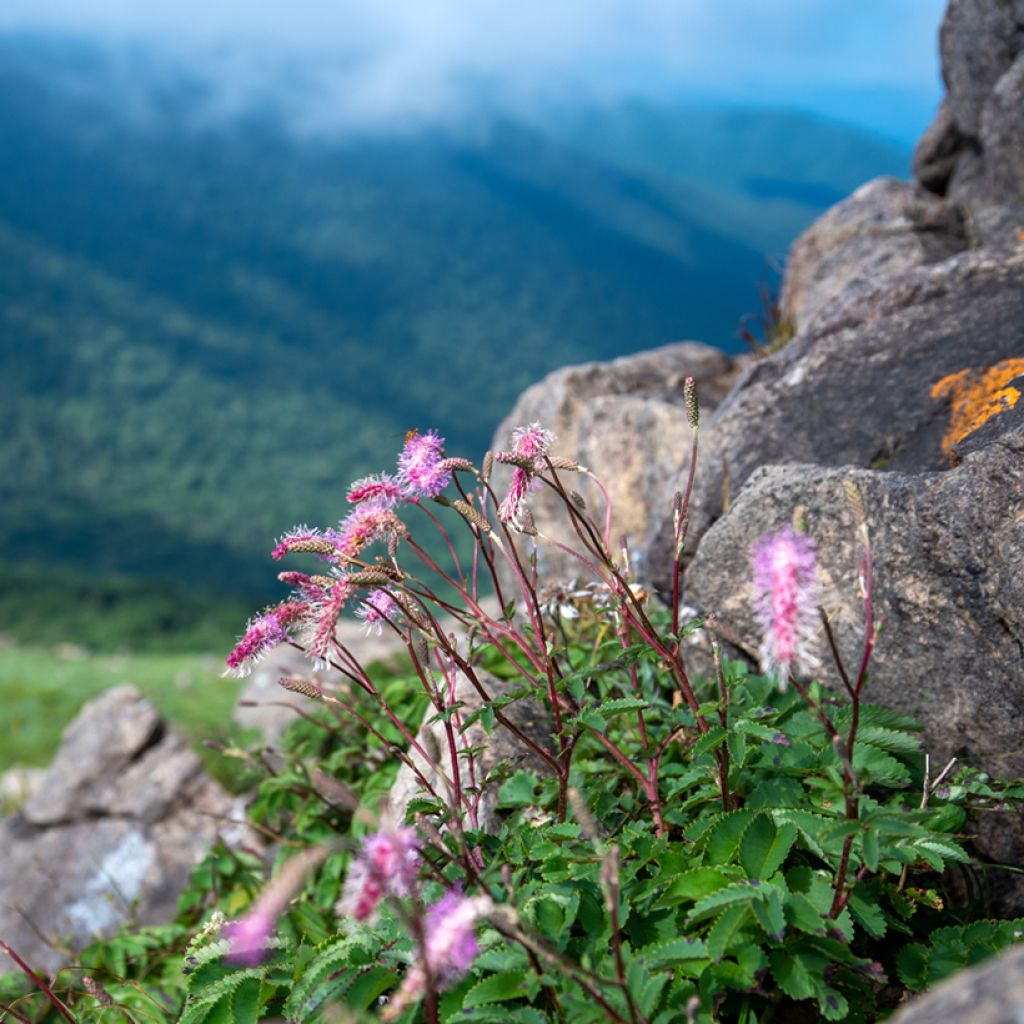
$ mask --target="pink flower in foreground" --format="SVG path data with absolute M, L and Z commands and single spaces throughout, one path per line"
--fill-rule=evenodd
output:
M 392 507 L 402 498 L 402 488 L 398 481 L 392 476 L 387 474 L 380 474 L 366 477 L 351 483 L 346 500 L 354 504 L 370 501 L 376 502 L 387 507 Z
M 535 477 L 523 467 L 517 466 L 513 472 L 508 490 L 498 510 L 499 519 L 517 529 L 521 529 L 521 514 L 524 501 L 529 490 L 537 485 Z M 556 436 L 537 421 L 528 425 L 516 428 L 513 432 L 513 455 L 520 458 L 533 460 L 547 455 Z
M 492 901 L 486 896 L 469 898 L 456 891 L 449 891 L 428 910 L 425 923 L 425 941 L 420 960 L 410 968 L 401 987 L 391 1000 L 382 1016 L 383 1020 L 393 1020 L 425 993 L 427 970 L 437 990 L 443 991 L 459 981 L 468 971 L 479 951 L 475 930 L 477 921 L 493 909 Z
M 380 902 L 386 897 L 406 897 L 412 893 L 420 865 L 418 837 L 413 829 L 405 827 L 391 831 L 385 830 L 365 837 L 359 855 L 350 863 L 342 895 L 337 908 L 339 915 L 353 918 L 358 921 L 367 921 L 375 916 Z
M 451 470 L 444 465 L 444 439 L 432 430 L 424 434 L 413 432 L 408 438 L 398 459 L 399 479 L 404 497 L 409 499 L 437 497 L 451 481 Z
M 271 650 L 290 639 L 287 627 L 305 617 L 310 611 L 309 605 L 301 601 L 290 601 L 250 620 L 245 633 L 226 660 L 227 673 L 243 678 L 250 673 L 254 665 Z
M 816 552 L 813 540 L 787 525 L 773 534 L 765 534 L 753 547 L 753 590 L 754 606 L 763 634 L 760 655 L 763 672 L 775 674 L 784 688 L 789 672 L 804 675 L 812 673 L 819 664 L 814 652 L 818 626 L 818 608 Z
M 261 910 L 257 907 L 240 919 L 230 924 L 224 929 L 223 934 L 231 943 L 230 949 L 226 956 L 229 961 L 246 967 L 254 967 L 260 964 L 266 955 L 268 944 L 274 932 L 276 921 L 274 916 Z
M 375 629 L 377 636 L 382 635 L 385 622 L 394 622 L 400 613 L 400 608 L 394 597 L 389 591 L 382 589 L 377 589 L 368 594 L 362 607 L 357 610 L 356 615 L 362 619 L 366 625 L 368 633 Z

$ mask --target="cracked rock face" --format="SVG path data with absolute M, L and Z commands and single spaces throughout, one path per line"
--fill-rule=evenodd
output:
M 87 703 L 65 732 L 60 751 L 19 814 L 0 820 L 0 933 L 36 970 L 55 971 L 95 937 L 109 935 L 125 922 L 155 923 L 170 920 L 191 872 L 215 840 L 232 807 L 232 800 L 203 770 L 198 758 L 168 729 L 156 711 L 132 686 L 120 686 Z

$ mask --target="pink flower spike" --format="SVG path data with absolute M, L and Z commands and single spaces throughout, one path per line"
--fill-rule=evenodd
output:
M 333 537 L 337 554 L 336 557 L 340 564 L 357 557 L 366 546 L 376 540 L 403 534 L 405 528 L 394 512 L 389 508 L 376 502 L 371 501 L 357 505 L 353 510 L 340 524 L 340 531 Z
M 753 603 L 763 634 L 760 655 L 762 670 L 777 677 L 783 689 L 791 672 L 802 675 L 812 674 L 820 665 L 814 651 L 818 629 L 818 586 L 816 552 L 813 540 L 787 525 L 775 533 L 762 536 L 753 547 Z
M 312 609 L 311 615 L 315 620 L 316 625 L 308 644 L 308 652 L 311 657 L 322 662 L 326 660 L 328 651 L 335 634 L 335 630 L 338 619 L 352 591 L 351 585 L 344 578 L 340 578 L 330 591 L 326 592 L 323 601 Z
M 245 633 L 226 660 L 226 673 L 241 678 L 248 675 L 255 664 L 271 650 L 290 639 L 287 627 L 303 619 L 310 611 L 309 605 L 301 601 L 290 601 L 248 621 Z
M 323 539 L 323 535 L 319 529 L 300 525 L 282 536 L 271 553 L 271 557 L 275 560 L 281 560 L 290 551 L 292 546 L 298 542 L 318 540 Z
M 275 927 L 275 918 L 256 907 L 237 921 L 231 923 L 225 927 L 223 934 L 231 943 L 229 951 L 226 955 L 227 961 L 246 967 L 257 967 L 266 956 L 267 946 Z
M 402 489 L 400 484 L 393 476 L 386 474 L 379 474 L 374 476 L 368 476 L 356 481 L 351 484 L 348 492 L 347 499 L 350 503 L 356 504 L 368 501 L 373 501 L 390 508 L 394 506 L 402 497 Z
M 350 863 L 341 899 L 336 910 L 340 916 L 351 917 L 360 922 L 374 919 L 380 902 L 386 897 L 406 897 L 412 894 L 420 866 L 419 839 L 413 829 L 405 827 L 393 831 L 383 830 L 364 838 L 360 852 Z
M 513 472 L 509 488 L 498 510 L 498 516 L 501 521 L 510 525 L 516 529 L 521 529 L 520 516 L 525 498 L 531 486 L 532 478 L 523 468 L 516 467 Z
M 394 622 L 400 613 L 400 607 L 391 593 L 383 589 L 377 589 L 368 594 L 363 605 L 357 610 L 356 615 L 366 623 L 367 634 L 375 630 L 377 637 L 382 635 L 385 622 Z
M 552 432 L 546 429 L 538 422 L 534 422 L 526 426 L 521 426 L 512 431 L 513 449 L 516 455 L 526 458 L 534 459 L 547 454 L 556 438 Z
M 399 479 L 404 497 L 410 500 L 437 497 L 451 481 L 452 471 L 444 466 L 444 439 L 432 430 L 424 434 L 414 432 L 409 436 L 398 459 Z

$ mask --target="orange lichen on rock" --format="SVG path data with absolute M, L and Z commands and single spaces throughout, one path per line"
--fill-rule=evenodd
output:
M 931 397 L 937 400 L 949 398 L 951 403 L 950 422 L 941 444 L 943 452 L 951 457 L 954 446 L 978 429 L 992 417 L 1013 408 L 1021 397 L 1021 391 L 1009 382 L 1024 375 L 1024 358 L 1011 358 L 982 369 L 968 368 L 942 378 L 931 388 Z

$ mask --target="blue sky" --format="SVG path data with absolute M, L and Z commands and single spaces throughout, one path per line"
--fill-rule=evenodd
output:
M 796 106 L 859 123 L 910 141 L 924 126 L 941 94 L 936 38 L 945 0 L 4 0 L 0 5 L 0 29 L 55 30 L 118 39 L 146 39 L 200 64 L 217 79 L 229 100 L 286 79 L 331 100 L 327 105 L 339 120 L 372 123 L 447 116 L 462 109 L 482 92 L 512 106 L 610 99 L 629 93 L 686 101 L 723 100 Z

